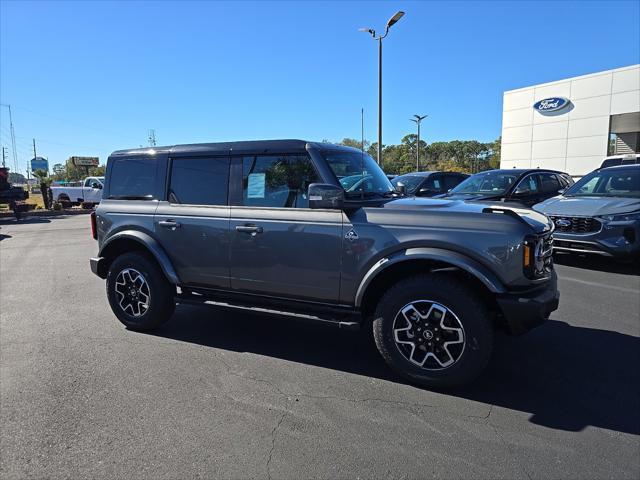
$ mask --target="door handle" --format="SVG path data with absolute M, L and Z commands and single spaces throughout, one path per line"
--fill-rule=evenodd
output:
M 167 220 L 163 221 L 159 221 L 158 224 L 159 226 L 173 230 L 180 227 L 181 225 L 180 223 L 176 222 L 173 220 Z
M 251 225 L 239 225 L 235 227 L 236 231 L 245 233 L 249 233 L 253 236 L 254 236 L 259 233 L 263 233 L 263 227 L 259 226 Z

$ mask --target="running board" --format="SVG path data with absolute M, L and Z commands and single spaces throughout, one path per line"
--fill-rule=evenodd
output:
M 236 304 L 205 298 L 191 298 L 181 295 L 176 295 L 177 304 L 208 305 L 220 308 L 248 311 L 253 313 L 277 316 L 283 316 L 292 318 L 298 320 L 324 324 L 337 327 L 341 329 L 350 330 L 358 330 L 360 327 L 360 323 L 356 321 L 347 321 L 328 318 L 323 318 L 318 316 L 289 311 L 285 311 L 268 308 Z

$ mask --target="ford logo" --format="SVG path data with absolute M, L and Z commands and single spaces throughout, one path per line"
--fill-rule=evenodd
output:
M 562 228 L 566 228 L 571 226 L 571 221 L 567 219 L 559 219 L 555 222 L 557 226 Z
M 563 97 L 554 97 L 541 100 L 535 103 L 533 107 L 536 111 L 543 112 L 552 112 L 560 110 L 564 108 L 569 105 L 570 102 L 571 101 Z

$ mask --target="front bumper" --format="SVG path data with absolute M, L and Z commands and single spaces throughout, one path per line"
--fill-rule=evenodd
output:
M 103 279 L 106 279 L 107 273 L 107 267 L 105 259 L 102 257 L 95 257 L 90 259 L 90 265 L 92 273 Z
M 555 252 L 567 252 L 585 254 L 594 254 L 609 257 L 630 257 L 640 254 L 640 222 L 636 221 L 630 221 L 628 222 L 604 222 L 600 231 L 586 234 L 578 234 L 561 232 L 557 230 L 554 234 L 554 245 L 553 247 Z
M 560 295 L 557 286 L 557 276 L 554 270 L 550 279 L 545 286 L 530 291 L 500 294 L 497 298 L 498 304 L 502 312 L 508 332 L 513 335 L 520 335 L 543 323 L 547 320 L 550 314 L 558 308 Z

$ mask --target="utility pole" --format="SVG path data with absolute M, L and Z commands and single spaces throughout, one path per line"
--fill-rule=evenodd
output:
M 10 128 L 11 144 L 12 150 L 12 154 L 14 161 L 14 165 L 15 173 L 18 173 L 18 167 L 17 152 L 15 138 L 15 133 L 13 124 L 12 119 L 12 115 L 11 106 L 8 104 L 0 104 L 7 107 L 9 112 Z
M 420 171 L 419 157 L 420 149 L 420 129 L 421 121 L 427 117 L 428 115 L 421 116 L 419 115 L 414 115 L 414 118 L 410 119 L 412 121 L 417 124 L 417 131 L 416 154 L 416 172 Z
M 150 129 L 148 135 L 148 140 L 149 146 L 153 147 L 156 146 L 156 142 L 155 131 L 154 129 Z
M 6 156 L 5 147 L 2 147 L 2 167 L 5 168 L 6 166 Z

